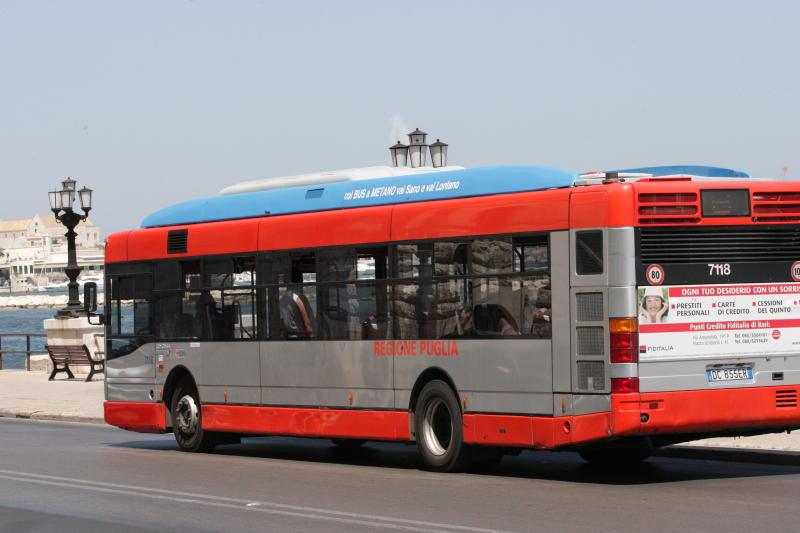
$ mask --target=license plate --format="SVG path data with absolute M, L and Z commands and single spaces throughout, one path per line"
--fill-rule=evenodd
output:
M 708 382 L 718 382 L 735 381 L 752 380 L 753 378 L 752 367 L 746 367 L 731 367 L 723 368 L 707 369 Z

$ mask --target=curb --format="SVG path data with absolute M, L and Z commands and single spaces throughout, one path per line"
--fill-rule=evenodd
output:
M 101 418 L 78 415 L 62 415 L 49 413 L 31 412 L 18 412 L 0 409 L 0 418 L 8 418 L 32 420 L 43 420 L 69 422 L 76 422 L 98 424 L 105 424 L 105 420 Z
M 760 464 L 792 466 L 800 466 L 800 452 L 769 449 L 755 449 L 751 448 L 745 449 L 732 448 L 673 445 L 653 451 L 652 457 L 659 457 L 734 462 L 742 462 Z

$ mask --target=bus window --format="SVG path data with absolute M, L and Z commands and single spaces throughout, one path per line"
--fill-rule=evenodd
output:
M 221 258 L 213 258 L 205 259 L 203 263 L 203 286 L 216 288 L 225 287 L 232 287 L 234 283 L 234 265 L 232 257 L 223 257 Z
M 435 323 L 435 333 L 429 338 L 447 338 L 468 337 L 473 335 L 474 331 L 473 317 L 470 302 L 471 298 L 468 290 L 469 282 L 464 279 L 452 279 L 436 283 L 436 290 L 435 313 L 430 317 Z
M 278 273 L 278 279 L 286 279 L 286 285 L 278 287 L 277 299 L 281 322 L 280 334 L 279 339 L 312 339 L 316 337 L 317 327 L 316 323 L 317 307 L 316 283 L 317 279 L 316 268 L 316 255 L 312 252 L 289 255 L 290 261 L 287 265 L 291 270 L 287 273 Z
M 552 311 L 550 277 L 546 275 L 535 277 L 525 277 L 521 279 L 523 294 L 522 309 L 522 334 L 537 338 L 543 338 L 548 339 L 552 337 L 551 311 Z
M 589 275 L 602 274 L 604 270 L 603 259 L 603 231 L 595 230 L 589 231 L 580 231 L 576 232 L 576 273 L 580 275 Z
M 238 290 L 226 290 L 223 294 L 222 298 L 221 317 L 221 327 L 224 335 L 232 339 L 255 339 L 256 335 L 257 317 L 255 310 L 255 292 L 251 289 L 242 289 Z
M 278 253 L 268 253 L 259 255 L 258 260 L 256 283 L 260 285 L 264 285 L 285 284 L 291 282 L 291 260 L 288 253 L 276 252 Z
M 180 261 L 181 271 L 181 280 L 182 284 L 180 288 L 191 289 L 199 289 L 201 286 L 201 274 L 200 261 Z
M 419 283 L 397 284 L 392 287 L 393 303 L 393 323 L 394 339 L 435 339 L 438 333 L 437 329 L 436 286 L 432 281 L 423 281 Z
M 432 268 L 433 250 L 433 243 L 423 243 L 419 244 L 400 244 L 395 247 L 395 277 L 400 278 L 430 278 L 433 274 Z
M 167 260 L 154 263 L 154 289 L 177 289 L 182 288 L 180 263 L 176 260 Z
M 509 336 L 520 335 L 522 291 L 521 282 L 517 279 L 507 277 L 473 279 L 473 318 L 476 337 Z
M 351 248 L 336 248 L 338 249 L 322 250 L 319 254 L 319 282 L 337 282 L 348 281 L 356 279 L 356 259 L 357 255 L 355 249 Z
M 202 311 L 202 293 L 198 291 L 171 291 L 157 293 L 156 304 L 157 323 L 158 325 L 157 336 L 159 340 L 187 339 L 196 340 L 201 338 L 204 319 Z
M 254 283 L 255 257 L 222 257 L 207 259 L 204 262 L 204 287 L 220 288 L 238 286 L 248 286 Z
M 309 294 L 315 294 L 315 287 L 303 287 L 300 283 L 279 288 L 279 306 L 281 322 L 281 338 L 286 340 L 311 339 L 315 337 L 316 329 L 316 299 L 309 298 Z
M 321 333 L 320 338 L 331 340 L 350 340 L 383 339 L 388 338 L 388 298 L 386 286 L 382 283 L 371 283 L 367 284 L 326 285 L 320 288 L 321 309 L 320 318 Z
M 463 242 L 436 242 L 434 245 L 434 258 L 435 270 L 434 275 L 439 276 L 458 276 L 467 274 L 467 267 L 469 248 L 469 243 Z
M 149 277 L 137 276 L 124 276 L 111 279 L 112 285 L 110 306 L 111 316 L 109 327 L 111 336 L 145 336 L 150 334 L 150 315 L 151 281 Z
M 502 274 L 512 272 L 513 264 L 513 250 L 511 238 L 495 238 L 493 239 L 476 239 L 472 244 L 472 273 L 477 275 L 482 274 Z
M 521 272 L 525 273 L 538 272 L 549 272 L 549 252 L 547 236 L 533 236 L 531 237 L 522 237 L 513 239 L 514 253 L 514 272 Z

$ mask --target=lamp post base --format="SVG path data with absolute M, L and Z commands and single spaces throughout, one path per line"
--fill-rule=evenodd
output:
M 84 309 L 80 306 L 67 306 L 66 308 L 60 309 L 56 312 L 55 318 L 61 319 L 70 318 L 77 318 L 85 315 Z

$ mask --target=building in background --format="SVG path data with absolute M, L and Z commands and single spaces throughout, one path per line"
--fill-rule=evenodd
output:
M 0 287 L 13 292 L 39 291 L 66 287 L 67 278 L 63 271 L 67 261 L 67 246 L 64 227 L 55 220 L 52 214 L 36 215 L 29 219 L 0 221 Z M 104 259 L 104 244 L 101 240 L 99 228 L 89 219 L 75 227 L 78 265 L 83 268 L 82 277 L 97 276 L 101 279 Z

